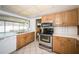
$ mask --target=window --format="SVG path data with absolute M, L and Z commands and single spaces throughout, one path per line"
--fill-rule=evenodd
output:
M 0 21 L 0 32 L 4 32 L 4 21 Z
M 21 32 L 28 31 L 29 27 L 29 21 L 28 21 L 25 23 L 20 23 L 16 22 L 18 23 L 14 22 L 4 21 L 0 21 L 0 32 Z
M 22 23 L 20 23 L 19 31 L 20 29 L 20 31 L 24 31 L 24 24 Z
M 25 23 L 24 26 L 24 31 L 28 31 L 29 29 L 29 23 Z
M 14 23 L 13 30 L 17 32 L 18 30 L 19 32 L 19 23 Z
M 5 32 L 12 32 L 13 30 L 13 22 L 5 22 Z

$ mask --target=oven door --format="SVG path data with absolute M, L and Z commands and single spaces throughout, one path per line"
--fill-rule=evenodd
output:
M 39 44 L 40 44 L 49 48 L 53 47 L 52 46 L 52 36 L 44 35 L 39 35 Z
M 50 36 L 48 36 L 40 35 L 40 41 L 48 43 L 50 43 Z

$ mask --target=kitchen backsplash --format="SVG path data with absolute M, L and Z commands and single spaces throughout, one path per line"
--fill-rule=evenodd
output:
M 66 35 L 77 35 L 78 31 L 77 26 L 73 26 L 69 27 L 54 27 L 54 34 L 58 34 L 63 35 L 61 34 Z

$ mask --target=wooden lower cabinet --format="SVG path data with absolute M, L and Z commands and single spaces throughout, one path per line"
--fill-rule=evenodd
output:
M 30 32 L 32 33 L 28 33 L 17 35 L 17 40 L 16 45 L 17 43 L 17 49 L 21 48 L 22 47 L 31 42 L 34 40 L 34 36 L 35 36 L 34 32 Z
M 53 51 L 59 53 L 67 54 L 71 54 L 74 53 L 72 54 L 77 53 L 76 50 L 77 52 L 76 47 L 76 39 L 72 38 L 61 37 L 55 36 L 53 38 Z
M 59 53 L 64 53 L 64 49 L 63 44 L 61 38 L 57 37 L 53 37 L 53 48 L 52 48 L 54 52 Z
M 79 55 L 79 40 L 76 40 L 76 51 Z
M 26 42 L 27 44 L 33 41 L 35 36 L 34 32 L 26 34 Z
M 22 47 L 22 43 L 20 42 L 22 42 L 22 38 L 21 35 L 17 35 L 17 36 L 16 40 L 17 39 L 16 43 L 17 47 L 16 48 L 18 49 Z

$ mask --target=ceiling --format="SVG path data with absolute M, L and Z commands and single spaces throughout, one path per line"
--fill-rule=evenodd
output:
M 71 9 L 78 8 L 79 6 L 77 5 L 1 5 L 0 8 L 1 10 L 11 13 L 21 16 L 26 17 L 31 17 L 29 18 L 34 17 L 39 17 L 40 16 L 49 14 L 63 11 Z

